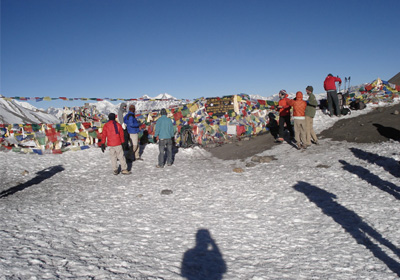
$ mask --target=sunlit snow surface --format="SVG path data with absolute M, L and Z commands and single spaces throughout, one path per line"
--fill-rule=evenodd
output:
M 322 139 L 320 146 L 315 145 L 304 151 L 298 151 L 288 144 L 282 144 L 259 155 L 274 155 L 278 160 L 246 167 L 250 160 L 222 161 L 200 148 L 178 149 L 173 166 L 157 169 L 158 145 L 147 145 L 143 154 L 144 162 L 132 162 L 132 175 L 113 175 L 108 150 L 103 154 L 99 148 L 43 156 L 10 152 L 0 154 L 0 279 L 254 279 L 398 279 L 400 275 L 400 151 L 398 141 L 378 144 L 358 144 Z M 316 119 L 317 131 L 336 121 L 320 115 Z M 242 167 L 243 173 L 232 172 L 235 167 Z

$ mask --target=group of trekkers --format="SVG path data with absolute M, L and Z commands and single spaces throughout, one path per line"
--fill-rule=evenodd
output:
M 140 125 L 135 116 L 135 105 L 130 105 L 128 113 L 126 113 L 127 103 L 122 103 L 118 112 L 118 122 L 114 113 L 110 113 L 108 116 L 109 121 L 104 125 L 100 144 L 103 154 L 106 148 L 106 141 L 109 152 L 114 175 L 118 175 L 120 171 L 118 164 L 119 160 L 121 168 L 121 174 L 127 175 L 132 173 L 128 169 L 127 162 L 142 161 L 141 154 L 148 141 L 148 133 L 144 132 L 139 140 Z M 163 168 L 165 163 L 169 166 L 173 165 L 172 151 L 174 132 L 174 127 L 171 119 L 167 118 L 167 111 L 163 108 L 160 112 L 160 116 L 156 123 L 155 132 L 154 136 L 159 144 L 159 152 L 157 168 Z
M 307 86 L 306 91 L 309 97 L 307 102 L 303 100 L 303 92 L 297 91 L 295 99 L 289 99 L 286 91 L 282 89 L 279 93 L 279 100 L 277 108 L 279 111 L 279 124 L 275 119 L 275 115 L 272 113 L 269 114 L 269 128 L 276 141 L 282 143 L 284 140 L 285 128 L 289 131 L 290 137 L 290 142 L 295 139 L 295 147 L 298 149 L 305 149 L 313 143 L 318 145 L 318 140 L 315 132 L 313 128 L 313 121 L 318 103 L 313 92 L 313 86 Z M 293 106 L 293 112 L 294 128 L 291 122 L 291 109 Z
M 294 138 L 296 149 L 305 149 L 313 143 L 318 145 L 318 139 L 313 127 L 313 120 L 316 113 L 316 109 L 319 105 L 314 94 L 312 86 L 306 86 L 306 92 L 308 96 L 308 101 L 303 101 L 303 92 L 297 91 L 295 99 L 289 99 L 286 91 L 282 89 L 279 93 L 279 100 L 277 108 L 279 111 L 279 124 L 275 119 L 275 115 L 270 112 L 268 128 L 277 142 L 284 142 L 285 127 L 289 132 L 290 136 L 290 143 Z M 113 113 L 108 114 L 109 121 L 104 125 L 100 145 L 103 152 L 106 150 L 106 141 L 109 148 L 109 152 L 114 175 L 119 175 L 119 170 L 118 161 L 120 162 L 121 168 L 121 174 L 132 174 L 128 169 L 127 162 L 137 161 L 141 161 L 141 152 L 139 147 L 144 147 L 148 142 L 148 134 L 144 133 L 139 140 L 140 125 L 135 116 L 135 105 L 130 105 L 127 113 L 127 103 L 122 103 L 118 112 L 118 123 L 116 120 L 117 116 Z M 159 142 L 159 151 L 157 168 L 163 168 L 166 164 L 170 167 L 173 163 L 172 153 L 174 133 L 174 127 L 171 119 L 167 118 L 167 111 L 163 108 L 160 112 L 160 117 L 156 123 L 154 138 Z M 342 81 L 339 77 L 335 77 L 329 73 L 324 82 L 324 87 L 327 92 L 328 109 L 331 117 L 334 115 L 341 117 L 338 96 L 336 88 L 336 81 L 340 85 Z M 293 112 L 294 128 L 291 122 L 291 108 L 293 108 Z
M 270 122 L 269 127 L 271 133 L 278 142 L 282 143 L 284 140 L 285 128 L 289 131 L 290 141 L 295 140 L 295 147 L 298 149 L 305 149 L 313 144 L 318 145 L 318 139 L 313 127 L 313 120 L 316 113 L 316 109 L 319 105 L 313 92 L 313 86 L 306 86 L 306 92 L 308 96 L 308 101 L 303 101 L 303 93 L 300 91 L 296 92 L 296 97 L 293 99 L 289 99 L 286 91 L 282 89 L 279 93 L 279 100 L 277 108 L 279 111 L 279 123 L 275 120 L 275 116 L 272 112 L 269 115 Z M 341 81 L 340 77 L 335 77 L 331 74 L 328 74 L 324 82 L 324 88 L 327 92 L 327 98 L 329 115 L 332 117 L 335 115 L 341 118 L 341 112 L 336 86 L 336 82 L 338 82 L 340 87 Z M 294 124 L 292 127 L 291 118 L 291 108 L 293 108 L 293 116 Z

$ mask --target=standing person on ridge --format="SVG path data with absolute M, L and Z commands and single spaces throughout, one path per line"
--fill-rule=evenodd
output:
M 163 168 L 165 163 L 164 155 L 165 151 L 165 148 L 167 148 L 167 165 L 170 166 L 172 165 L 172 146 L 173 142 L 172 138 L 174 137 L 174 127 L 171 119 L 168 119 L 166 109 L 162 108 L 160 112 L 161 116 L 156 123 L 155 132 L 154 136 L 158 138 L 159 146 L 158 166 L 156 165 L 157 168 Z
M 139 155 L 139 131 L 140 131 L 139 127 L 140 125 L 135 116 L 135 105 L 130 105 L 128 114 L 125 115 L 124 120 L 125 125 L 126 124 L 127 128 L 127 132 L 128 132 L 130 137 L 131 147 L 129 147 L 129 149 L 127 157 L 129 161 L 140 160 L 142 160 Z
M 313 87 L 311 86 L 307 86 L 306 91 L 309 97 L 307 102 L 307 106 L 305 112 L 305 120 L 306 136 L 305 143 L 307 146 L 311 146 L 311 141 L 318 145 L 318 141 L 317 136 L 313 128 L 313 120 L 315 116 L 316 112 L 316 109 L 318 105 L 318 101 L 317 101 L 315 96 L 313 93 Z
M 115 121 L 116 116 L 113 112 L 108 115 L 109 120 L 104 126 L 103 128 L 101 141 L 100 143 L 103 154 L 106 148 L 105 144 L 107 141 L 107 145 L 109 148 L 110 157 L 114 175 L 118 175 L 118 165 L 117 160 L 121 161 L 120 162 L 121 168 L 121 173 L 125 175 L 132 173 L 127 170 L 127 164 L 124 155 L 123 151 L 123 147 L 127 144 L 124 140 L 123 128 L 120 124 Z
M 301 91 L 296 92 L 296 97 L 294 100 L 288 99 L 288 104 L 293 107 L 294 128 L 295 132 L 296 147 L 297 149 L 301 149 L 301 148 L 305 149 L 307 148 L 306 144 L 305 125 L 305 112 L 307 104 L 307 102 L 303 100 L 303 95 Z
M 328 75 L 325 79 L 324 84 L 324 88 L 327 92 L 328 109 L 330 113 L 331 118 L 332 116 L 333 118 L 334 112 L 336 116 L 340 117 L 341 115 L 339 104 L 338 96 L 336 88 L 336 82 L 340 82 L 339 83 L 340 86 L 342 82 L 339 77 L 333 77 L 333 75 L 332 74 L 328 74 Z
M 283 142 L 284 140 L 284 132 L 285 124 L 290 133 L 290 136 L 291 140 L 294 136 L 294 133 L 290 117 L 290 111 L 291 107 L 288 103 L 289 98 L 287 93 L 284 89 L 279 92 L 279 96 L 280 100 L 279 100 L 277 108 L 279 109 L 279 135 L 278 142 Z

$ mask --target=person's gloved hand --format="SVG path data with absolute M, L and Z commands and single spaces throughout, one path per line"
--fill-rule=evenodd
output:
M 105 144 L 102 144 L 101 147 L 102 152 L 104 153 L 104 152 L 106 148 Z
M 124 123 L 123 122 L 122 127 L 124 130 L 127 128 L 127 125 Z

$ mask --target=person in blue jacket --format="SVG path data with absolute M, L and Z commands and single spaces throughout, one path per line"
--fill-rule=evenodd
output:
M 128 114 L 125 115 L 124 120 L 125 125 L 126 123 L 126 128 L 129 134 L 130 138 L 130 144 L 131 144 L 128 151 L 127 158 L 130 161 L 138 160 L 142 160 L 139 155 L 139 143 L 138 145 L 139 139 L 139 134 L 140 130 L 139 127 L 140 125 L 135 116 L 135 107 L 134 105 L 130 105 Z
M 174 126 L 171 119 L 168 118 L 166 109 L 162 108 L 160 113 L 161 117 L 157 120 L 155 130 L 155 135 L 154 135 L 157 139 L 159 143 L 159 150 L 158 163 L 157 168 L 163 168 L 165 164 L 165 158 L 164 154 L 165 152 L 165 148 L 167 148 L 167 165 L 170 166 L 172 165 L 172 149 L 174 133 Z

